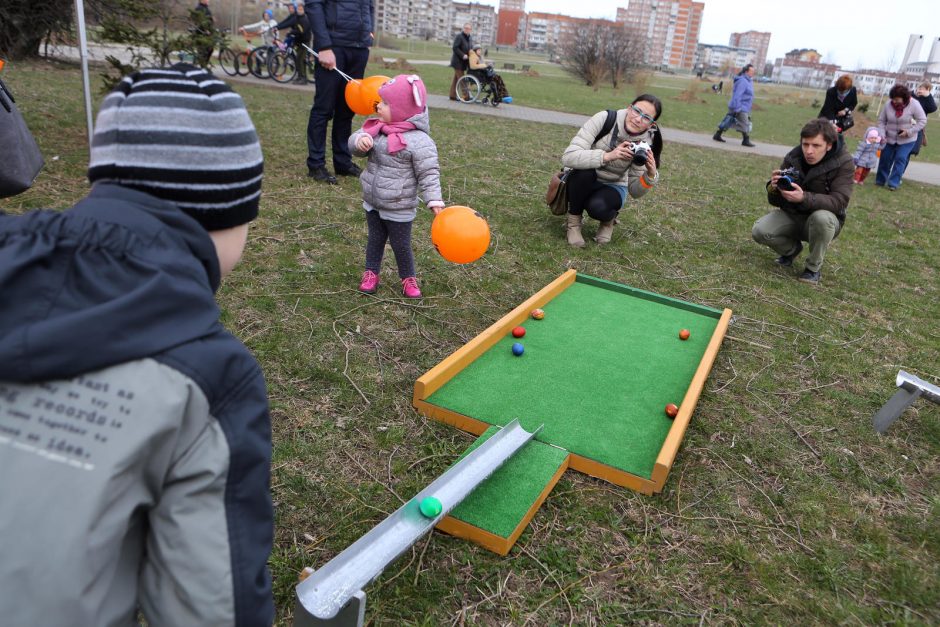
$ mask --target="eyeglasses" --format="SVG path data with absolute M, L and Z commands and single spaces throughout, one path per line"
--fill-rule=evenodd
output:
M 631 105 L 630 110 L 640 117 L 642 120 L 648 124 L 652 124 L 655 120 L 653 117 L 647 114 L 640 109 L 635 105 Z

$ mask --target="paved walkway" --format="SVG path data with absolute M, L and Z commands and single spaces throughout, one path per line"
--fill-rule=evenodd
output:
M 445 96 L 429 94 L 429 107 L 454 110 L 474 114 L 579 127 L 587 118 L 583 115 L 539 109 L 513 104 L 502 104 L 497 107 L 479 104 L 467 104 L 451 101 Z M 677 143 L 740 153 L 756 154 L 781 159 L 793 146 L 776 145 L 759 142 L 755 148 L 744 148 L 736 140 L 737 134 L 729 132 L 727 143 L 714 142 L 709 134 L 696 133 L 663 127 L 667 141 Z M 940 164 L 926 163 L 914 160 L 909 165 L 904 175 L 904 179 L 940 186 Z M 220 74 L 221 78 L 229 81 L 251 83 L 313 93 L 313 86 L 282 84 L 250 76 L 244 77 L 230 77 Z M 89 57 L 94 60 L 103 58 L 105 53 L 118 52 L 110 46 L 90 46 Z M 78 51 L 74 48 L 62 47 L 54 52 L 61 56 L 78 59 Z M 408 61 L 413 64 L 432 64 L 445 65 L 447 61 Z M 396 59 L 385 59 L 392 62 Z

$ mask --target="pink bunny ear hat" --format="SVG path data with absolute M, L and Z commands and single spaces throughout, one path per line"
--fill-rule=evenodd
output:
M 391 122 L 402 122 L 424 111 L 427 105 L 427 89 L 419 76 L 413 74 L 409 75 L 402 74 L 390 79 L 379 88 L 378 95 L 390 106 Z

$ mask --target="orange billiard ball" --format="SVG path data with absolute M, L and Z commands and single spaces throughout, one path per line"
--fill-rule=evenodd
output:
M 670 418 L 675 418 L 678 413 L 678 408 L 674 403 L 670 403 L 665 406 L 665 411 L 666 415 Z
M 512 336 L 516 338 L 522 338 L 526 333 L 526 329 L 521 326 L 517 326 L 512 329 Z
M 682 340 L 688 340 L 690 336 L 690 331 L 687 329 L 681 329 L 679 333 L 679 338 Z
M 545 314 L 543 310 L 538 308 L 533 310 L 532 309 L 531 316 L 532 318 L 537 320 L 541 320 L 544 318 Z

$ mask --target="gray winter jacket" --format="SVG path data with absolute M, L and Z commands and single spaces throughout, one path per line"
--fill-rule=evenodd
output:
M 625 129 L 627 110 L 623 109 L 617 112 L 616 122 L 611 132 L 595 141 L 593 140 L 602 129 L 607 116 L 606 111 L 599 112 L 590 118 L 580 129 L 562 155 L 562 166 L 583 170 L 593 169 L 597 170 L 597 179 L 602 182 L 626 187 L 631 198 L 638 198 L 646 194 L 650 188 L 641 184 L 641 178 L 646 171 L 645 166 L 637 166 L 626 160 L 616 160 L 605 163 L 602 156 L 625 140 L 636 142 L 645 141 L 652 144 L 652 129 L 635 136 L 628 135 Z M 658 181 L 659 176 L 658 172 L 654 184 Z
M 373 148 L 366 153 L 355 148 L 357 139 L 366 133 L 361 130 L 353 133 L 347 142 L 351 153 L 359 157 L 368 156 L 368 162 L 360 178 L 364 202 L 382 212 L 400 212 L 404 215 L 409 213 L 413 216 L 418 203 L 419 190 L 425 204 L 442 200 L 438 155 L 436 146 L 429 134 L 429 116 L 426 108 L 425 111 L 409 119 L 417 128 L 402 134 L 407 146 L 395 154 L 388 153 L 388 138 L 381 134 L 375 136 Z
M 896 144 L 900 145 L 915 142 L 918 136 L 918 132 L 926 127 L 927 117 L 920 103 L 913 96 L 910 101 L 905 107 L 900 117 L 896 116 L 890 101 L 886 102 L 879 115 L 878 124 L 880 135 L 885 138 L 885 144 Z M 909 131 L 905 137 L 898 135 L 901 130 Z
M 65 212 L 38 211 L 19 216 L 0 215 L 0 547 L 0 622 L 4 627 L 135 626 L 139 609 L 151 627 L 197 625 L 256 627 L 273 623 L 274 605 L 267 563 L 273 540 L 273 511 L 269 487 L 271 436 L 265 385 L 259 366 L 245 347 L 222 327 L 213 294 L 221 279 L 218 258 L 206 230 L 174 205 L 134 190 L 99 182 L 87 198 Z

